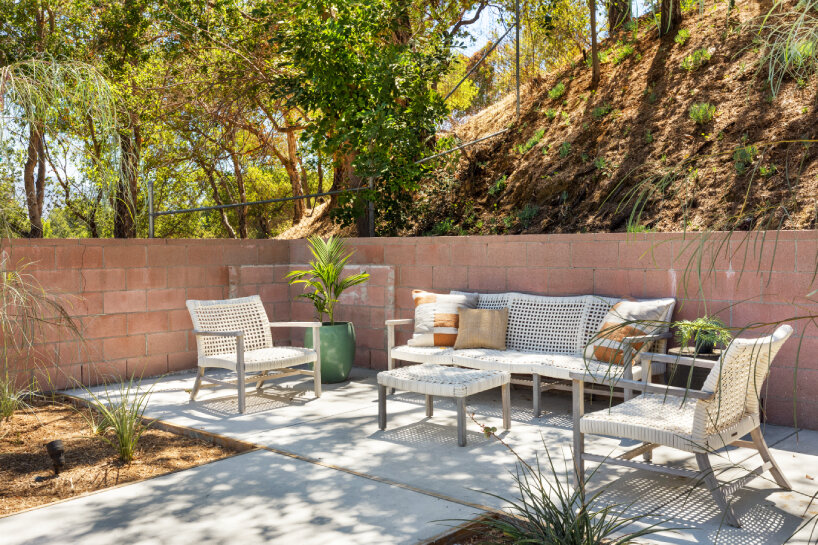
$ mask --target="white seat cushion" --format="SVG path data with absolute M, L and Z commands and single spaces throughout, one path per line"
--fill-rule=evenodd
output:
M 471 395 L 509 383 L 510 375 L 505 372 L 455 368 L 457 367 L 424 364 L 404 367 L 378 373 L 377 378 L 378 384 L 385 387 L 424 394 L 448 397 L 463 397 Z
M 245 370 L 249 372 L 256 372 L 284 368 L 302 364 L 315 362 L 317 358 L 314 350 L 300 347 L 283 346 L 278 347 L 249 350 L 244 353 L 245 365 Z M 237 370 L 236 353 L 220 354 L 199 358 L 199 367 L 213 367 L 233 370 Z
M 712 435 L 703 440 L 694 440 L 693 435 L 694 419 L 696 415 L 697 400 L 659 394 L 643 394 L 621 404 L 582 416 L 579 429 L 584 433 L 630 439 L 669 446 L 690 452 L 704 452 L 718 449 L 741 437 L 759 425 L 759 421 L 756 415 L 747 415 L 734 426 L 718 435 Z
M 585 360 L 581 354 L 554 354 L 509 350 L 503 351 L 488 349 L 468 349 L 466 350 L 455 350 L 452 354 L 452 360 L 454 364 L 477 369 L 496 370 L 522 374 L 536 374 L 556 379 L 570 380 L 570 373 L 574 371 L 589 371 L 595 374 L 602 375 L 621 374 L 623 368 L 619 366 L 613 366 L 592 360 Z M 638 379 L 641 375 L 641 366 L 633 366 L 634 378 Z
M 453 348 L 449 347 L 430 347 L 402 345 L 392 348 L 391 357 L 397 360 L 415 363 L 425 363 L 443 365 L 452 365 L 452 358 Z

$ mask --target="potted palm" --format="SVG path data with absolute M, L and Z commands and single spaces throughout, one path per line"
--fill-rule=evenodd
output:
M 287 277 L 290 284 L 303 284 L 305 293 L 298 295 L 312 301 L 318 318 L 323 324 L 320 332 L 321 380 L 325 383 L 337 383 L 347 380 L 354 360 L 356 344 L 355 331 L 352 322 L 335 322 L 335 309 L 341 295 L 346 289 L 367 282 L 369 273 L 363 272 L 341 278 L 346 264 L 353 252 L 347 253 L 342 238 L 331 236 L 325 240 L 317 236 L 308 238 L 308 247 L 313 257 L 308 270 L 290 272 Z M 313 347 L 312 332 L 309 328 L 305 334 L 305 346 Z

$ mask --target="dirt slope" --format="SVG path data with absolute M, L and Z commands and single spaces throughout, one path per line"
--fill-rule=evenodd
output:
M 753 45 L 754 21 L 769 8 L 769 4 L 739 2 L 728 18 L 727 3 L 706 6 L 705 12 L 687 11 L 682 26 L 691 33 L 685 44 L 676 43 L 674 33 L 660 40 L 647 19 L 640 20 L 637 33 L 627 31 L 603 43 L 602 79 L 596 94 L 589 91 L 591 70 L 583 63 L 532 82 L 523 89 L 521 120 L 516 121 L 513 95 L 486 109 L 453 131 L 461 143 L 509 127 L 509 132 L 454 155 L 431 174 L 416 197 L 413 226 L 406 234 L 463 234 L 612 231 L 651 229 L 659 231 L 713 228 L 816 228 L 818 188 L 818 146 L 790 140 L 816 139 L 816 81 L 785 81 L 778 96 L 772 100 L 763 71 L 758 72 L 759 49 Z M 688 112 L 694 103 L 708 103 L 716 108 L 712 121 L 697 125 Z M 696 70 L 683 69 L 684 58 L 703 48 L 711 57 Z M 650 196 L 640 218 L 631 218 L 636 194 Z M 548 94 L 560 82 L 566 88 L 558 98 Z

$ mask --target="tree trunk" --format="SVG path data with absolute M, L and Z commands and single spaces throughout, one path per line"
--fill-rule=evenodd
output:
M 237 186 L 239 201 L 241 203 L 247 203 L 246 190 L 239 155 L 231 150 L 229 152 L 233 166 L 234 174 Z M 239 236 L 243 239 L 248 239 L 247 220 L 247 206 L 242 206 L 237 208 L 239 225 Z
M 295 130 L 287 130 L 286 135 L 288 154 L 287 160 L 284 166 L 291 183 L 293 195 L 295 197 L 304 195 L 301 176 L 298 170 L 298 154 Z M 293 224 L 300 222 L 305 212 L 305 204 L 304 199 L 297 199 L 293 201 Z
M 30 227 L 28 234 L 29 238 L 43 238 L 43 233 L 42 215 L 44 199 L 45 175 L 45 162 L 43 136 L 39 127 L 30 126 L 26 161 L 24 167 L 23 177 Z
M 596 0 L 590 0 L 590 21 L 591 43 L 592 71 L 591 89 L 596 89 L 598 86 L 600 78 L 600 67 L 598 55 L 598 47 L 596 27 Z
M 630 0 L 608 0 L 607 10 L 608 12 L 608 21 L 609 33 L 613 34 L 621 29 L 631 18 L 631 4 Z
M 660 24 L 659 31 L 659 35 L 662 36 L 669 33 L 680 24 L 682 20 L 682 16 L 680 0 L 661 0 Z
M 141 148 L 141 137 L 138 125 L 133 124 L 130 133 L 124 132 L 120 134 L 121 170 L 114 206 L 114 238 L 136 238 L 136 216 L 139 174 L 138 172 Z

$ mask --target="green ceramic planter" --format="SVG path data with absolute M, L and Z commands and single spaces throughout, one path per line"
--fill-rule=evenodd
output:
M 347 380 L 354 361 L 356 346 L 356 339 L 354 327 L 351 322 L 337 322 L 332 326 L 326 321 L 320 330 L 321 378 L 322 383 L 329 384 L 342 382 Z M 312 329 L 308 328 L 305 333 L 305 347 L 313 348 Z

